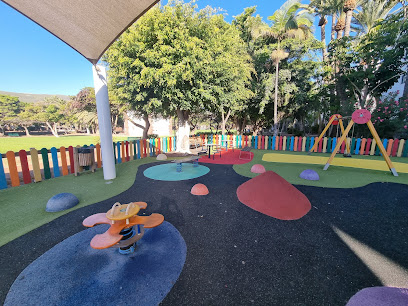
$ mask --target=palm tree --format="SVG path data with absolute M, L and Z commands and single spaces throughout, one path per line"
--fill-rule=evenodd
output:
M 327 46 L 325 38 L 326 33 L 325 32 L 325 27 L 328 22 L 327 16 L 331 16 L 331 40 L 334 40 L 336 31 L 335 29 L 337 21 L 337 16 L 339 12 L 343 6 L 343 0 L 312 0 L 309 6 L 313 7 L 316 13 L 320 17 L 318 25 L 321 29 L 321 40 L 324 44 L 325 48 L 322 50 L 323 54 L 323 59 L 326 60 L 327 58 L 327 50 L 326 46 Z
M 343 10 L 345 14 L 345 21 L 344 36 L 347 37 L 350 35 L 351 23 L 352 18 L 353 16 L 353 12 L 356 8 L 358 4 L 358 1 L 356 0 L 346 0 L 344 3 Z
M 300 3 L 299 0 L 288 0 L 271 16 L 267 17 L 272 23 L 270 27 L 264 25 L 253 29 L 252 33 L 255 38 L 261 36 L 275 38 L 278 47 L 271 53 L 270 57 L 275 67 L 275 81 L 274 104 L 274 134 L 277 135 L 278 119 L 277 113 L 278 99 L 279 71 L 279 65 L 280 61 L 288 57 L 289 54 L 282 45 L 283 40 L 291 38 L 307 39 L 311 33 L 311 28 L 313 24 L 313 18 L 309 11 L 309 7 Z
M 361 8 L 357 9 L 357 13 L 354 17 L 354 22 L 356 25 L 355 29 L 358 34 L 366 34 L 375 29 L 377 22 L 385 18 L 399 2 L 398 0 L 364 0 L 361 4 Z
M 346 26 L 346 15 L 343 13 L 341 13 L 339 17 L 335 26 L 335 30 L 337 34 L 337 39 L 339 39 L 343 37 L 343 32 Z

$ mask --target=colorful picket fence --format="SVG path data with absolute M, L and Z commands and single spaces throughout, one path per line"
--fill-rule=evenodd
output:
M 0 162 L 0 189 L 5 189 L 9 185 L 12 187 L 20 186 L 21 183 L 28 184 L 71 174 L 75 172 L 74 161 L 74 150 L 71 145 L 67 148 L 63 147 L 58 148 L 53 147 L 49 150 L 45 148 L 38 150 L 32 148 L 29 152 L 22 150 L 17 153 L 9 151 L 2 155 Z M 176 137 L 163 137 L 154 139 L 145 139 L 129 141 L 113 142 L 115 161 L 117 163 L 123 163 L 132 160 L 155 156 L 160 153 L 172 152 L 176 150 Z M 102 168 L 101 144 L 89 145 L 94 147 L 95 160 L 98 168 Z
M 202 145 L 209 143 L 215 143 L 222 146 L 226 144 L 225 140 L 230 140 L 236 148 L 241 148 L 249 146 L 255 149 L 289 151 L 308 152 L 313 146 L 318 137 L 270 136 L 255 136 L 233 135 L 200 135 Z M 352 155 L 381 155 L 375 140 L 370 138 L 348 138 L 346 140 L 349 144 Z M 382 142 L 389 156 L 396 157 L 408 157 L 408 145 L 406 140 L 402 139 L 383 139 Z M 336 145 L 337 141 L 337 137 L 323 137 L 313 151 L 321 153 L 332 153 Z M 340 151 L 344 154 L 345 146 L 345 142 L 342 143 Z
M 28 152 L 22 150 L 16 153 L 11 151 L 4 153 L 0 162 L 0 189 L 6 189 L 9 184 L 13 187 L 18 186 L 22 183 L 28 184 L 74 173 L 74 153 L 73 146 L 62 147 L 58 149 L 54 147 L 49 150 L 44 147 L 40 150 L 32 149 Z M 269 136 L 223 135 L 200 135 L 201 144 L 216 143 L 222 146 L 232 144 L 237 148 L 249 146 L 255 149 L 270 150 L 308 152 L 313 146 L 318 137 Z M 115 162 L 119 164 L 138 159 L 155 156 L 161 153 L 172 152 L 176 150 L 176 137 L 162 137 L 160 138 L 115 142 L 113 143 Z M 352 155 L 381 155 L 374 139 L 368 138 L 347 138 Z M 394 157 L 408 157 L 408 141 L 401 139 L 383 139 L 382 141 L 388 155 Z M 323 137 L 313 152 L 331 153 L 336 146 L 337 138 Z M 95 144 L 95 159 L 98 169 L 102 167 L 101 149 L 100 144 Z M 344 141 L 339 152 L 344 153 L 345 147 Z M 6 163 L 6 168 L 3 159 Z

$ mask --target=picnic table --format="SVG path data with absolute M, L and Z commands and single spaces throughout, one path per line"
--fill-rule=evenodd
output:
M 198 167 L 198 159 L 202 158 L 199 156 L 191 156 L 181 159 L 173 160 L 172 162 L 177 164 L 176 169 L 177 172 L 181 172 L 182 170 L 182 163 L 184 163 L 188 162 L 193 161 L 193 167 Z

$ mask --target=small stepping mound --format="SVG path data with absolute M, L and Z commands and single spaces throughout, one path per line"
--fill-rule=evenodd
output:
M 51 198 L 48 201 L 46 205 L 46 211 L 49 212 L 57 212 L 65 210 L 71 208 L 75 206 L 79 203 L 79 200 L 74 194 L 70 193 L 60 193 L 56 195 L 55 195 Z
M 209 192 L 208 188 L 203 184 L 199 183 L 193 186 L 191 190 L 191 194 L 196 195 L 207 195 Z
M 311 169 L 306 169 L 300 173 L 299 177 L 306 180 L 310 180 L 317 181 L 319 180 L 319 176 L 317 172 L 315 170 Z
M 263 165 L 259 164 L 254 164 L 251 168 L 251 172 L 254 173 L 262 173 L 266 172 L 266 171 Z
M 372 287 L 370 288 L 366 288 L 361 290 L 352 297 L 349 301 L 346 306 L 402 306 L 408 305 L 408 289 L 404 288 L 384 287 Z
M 279 175 L 272 171 L 267 171 L 239 186 L 237 190 L 238 199 L 244 204 L 251 208 L 264 214 L 281 220 L 295 220 L 299 219 L 308 213 L 311 208 L 311 204 L 307 197 L 292 185 Z
M 165 154 L 161 153 L 162 154 L 157 155 L 156 159 L 159 160 L 167 160 L 167 156 Z

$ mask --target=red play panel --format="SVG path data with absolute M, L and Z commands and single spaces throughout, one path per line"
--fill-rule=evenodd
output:
M 306 196 L 283 178 L 272 171 L 268 171 L 248 181 L 239 186 L 237 190 L 237 194 L 239 201 L 251 208 L 264 214 L 281 220 L 294 220 L 299 219 L 308 213 L 311 208 L 311 204 Z
M 249 153 L 250 152 L 242 152 L 241 157 L 245 159 L 239 159 L 240 154 L 240 150 L 236 148 L 233 152 L 232 150 L 226 151 L 222 151 L 221 156 L 221 158 L 218 153 L 213 160 L 213 158 L 212 154 L 210 159 L 209 160 L 208 155 L 203 155 L 199 160 L 200 163 L 225 164 L 243 164 L 247 163 L 251 161 L 253 157 L 253 152 Z M 251 156 L 251 159 L 249 159 L 249 156 Z

